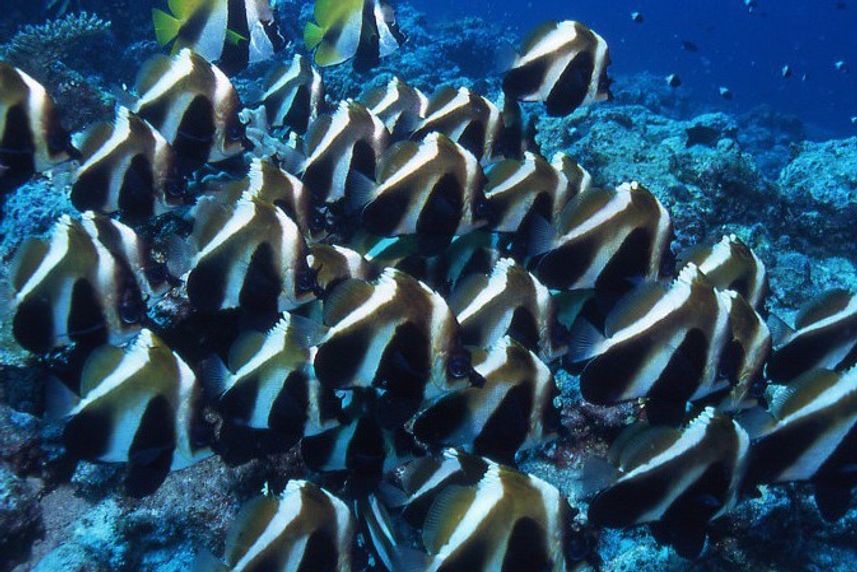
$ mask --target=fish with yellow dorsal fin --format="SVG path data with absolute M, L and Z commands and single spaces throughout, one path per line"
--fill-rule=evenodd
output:
M 182 48 L 190 48 L 210 62 L 217 62 L 230 73 L 238 72 L 249 64 L 260 62 L 271 58 L 276 51 L 283 47 L 284 42 L 277 29 L 273 13 L 268 0 L 168 0 L 170 13 L 159 9 L 153 9 L 153 19 L 157 40 L 163 47 L 172 44 L 172 54 L 178 53 Z
M 315 22 L 308 23 L 305 28 L 304 39 L 308 50 L 315 50 L 315 64 L 324 67 L 335 65 L 354 59 L 354 68 L 360 70 L 367 70 L 375 66 L 380 59 L 396 51 L 406 39 L 397 25 L 393 8 L 385 0 L 317 0 L 314 9 Z

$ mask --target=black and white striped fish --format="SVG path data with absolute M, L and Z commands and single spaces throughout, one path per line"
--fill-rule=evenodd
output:
M 189 299 L 196 309 L 208 312 L 224 309 L 239 308 L 273 314 L 295 308 L 313 299 L 318 291 L 315 275 L 308 263 L 308 248 L 297 224 L 282 209 L 246 193 L 235 205 L 226 205 L 216 199 L 202 200 L 196 205 L 193 231 L 187 239 L 174 241 L 172 254 L 168 260 L 174 275 L 186 278 Z
M 132 230 L 118 222 L 88 212 L 80 221 L 65 215 L 55 224 L 48 239 L 31 238 L 24 242 L 17 252 L 11 269 L 13 332 L 16 339 L 26 350 L 42 352 L 75 342 L 87 345 L 98 345 L 108 342 L 120 344 L 137 332 L 146 313 L 145 296 L 154 294 L 164 283 L 148 284 L 148 279 L 163 278 L 146 274 L 148 262 L 143 253 L 141 244 Z
M 373 282 L 349 280 L 340 284 L 324 299 L 324 324 L 330 328 L 320 342 L 314 356 L 314 366 L 317 377 L 325 388 L 377 387 L 386 391 L 385 396 L 397 396 L 412 402 L 414 409 L 425 400 L 481 381 L 471 365 L 470 356 L 461 344 L 459 325 L 443 297 L 407 274 L 388 268 Z
M 425 117 L 417 126 L 412 135 L 413 140 L 420 141 L 433 132 L 440 132 L 469 151 L 479 160 L 489 160 L 493 157 L 495 148 L 502 135 L 503 123 L 500 111 L 490 100 L 464 87 L 458 89 L 448 86 L 441 88 L 432 95 L 425 112 Z
M 851 508 L 851 492 L 857 485 L 857 373 L 857 369 L 853 368 L 842 373 L 824 369 L 813 369 L 797 378 L 786 386 L 777 386 L 768 411 L 752 411 L 739 418 L 739 422 L 751 421 L 746 425 L 753 439 L 747 478 L 748 487 L 766 483 L 779 483 L 793 481 L 811 481 L 815 487 L 815 500 L 822 514 L 829 520 L 838 519 Z
M 381 59 L 396 51 L 406 38 L 399 28 L 392 5 L 386 0 L 315 0 L 314 15 L 316 21 L 307 23 L 304 32 L 304 40 L 308 51 L 313 51 L 316 64 L 323 67 L 339 64 L 352 59 L 355 70 L 366 71 L 377 65 Z
M 631 283 L 642 278 L 650 280 L 657 278 L 672 235 L 672 227 L 669 214 L 657 198 L 645 188 L 635 182 L 624 184 L 615 189 L 591 189 L 580 194 L 568 204 L 556 229 L 547 224 L 534 227 L 529 248 L 531 271 L 549 288 L 563 290 L 596 288 L 604 291 L 625 292 Z
M 203 392 L 195 374 L 185 362 L 149 330 L 144 329 L 128 347 L 102 346 L 93 351 L 83 368 L 79 400 L 62 394 L 68 391 L 59 387 L 51 388 L 56 394 L 52 399 L 58 404 L 52 413 L 68 420 L 64 430 L 64 442 L 70 453 L 78 458 L 94 461 L 130 464 L 127 485 L 134 496 L 153 493 L 169 472 L 185 468 L 211 455 L 209 444 L 211 433 L 204 420 L 202 406 Z
M 351 555 L 354 532 L 354 523 L 348 506 L 331 493 L 308 481 L 291 480 L 280 497 L 260 496 L 245 504 L 230 527 L 222 561 L 207 553 L 199 557 L 194 568 L 197 572 L 259 572 L 263 570 L 291 570 L 304 572 L 350 572 L 352 568 Z
M 568 333 L 560 322 L 558 302 L 553 298 L 550 291 L 522 266 L 509 257 L 499 260 L 489 274 L 474 273 L 461 281 L 449 298 L 449 303 L 460 325 L 462 342 L 466 345 L 482 348 L 489 348 L 508 334 L 529 349 L 534 350 L 545 362 L 552 362 L 566 353 Z
M 843 290 L 831 290 L 811 301 L 798 312 L 793 329 L 778 321 L 773 319 L 775 350 L 767 366 L 767 374 L 773 381 L 788 382 L 813 369 L 821 368 L 840 371 L 852 367 L 857 361 L 857 294 Z
M 307 240 L 320 240 L 326 236 L 324 216 L 313 208 L 313 201 L 309 191 L 300 179 L 283 169 L 272 158 L 253 158 L 246 179 L 227 184 L 215 194 L 225 204 L 235 204 L 246 195 L 277 206 L 291 219 L 296 223 Z
M 163 46 L 171 44 L 173 54 L 185 48 L 189 48 L 211 62 L 218 62 L 222 68 L 230 73 L 236 73 L 249 65 L 273 58 L 275 52 L 284 47 L 285 43 L 277 28 L 272 8 L 268 0 L 170 0 L 169 5 L 172 15 L 159 9 L 153 9 L 153 19 L 157 40 Z
M 269 73 L 264 86 L 264 93 L 261 100 L 265 110 L 268 126 L 275 128 L 287 127 L 300 134 L 304 134 L 309 126 L 322 111 L 325 101 L 325 89 L 323 78 L 306 57 L 296 54 L 290 64 L 276 67 Z
M 317 281 L 320 288 L 325 292 L 329 292 L 341 282 L 351 279 L 371 280 L 377 277 L 379 271 L 374 265 L 356 251 L 336 245 L 330 245 L 322 243 L 311 244 L 309 258 L 310 266 L 317 274 Z
M 603 338 L 586 327 L 577 331 L 582 335 L 573 342 L 572 361 L 593 358 L 581 372 L 580 386 L 583 397 L 592 403 L 605 405 L 648 396 L 652 411 L 663 407 L 663 413 L 675 422 L 683 417 L 686 402 L 706 396 L 723 388 L 718 376 L 721 357 L 727 342 L 732 339 L 730 328 L 730 295 L 715 289 L 693 263 L 685 267 L 669 286 L 659 282 L 644 283 L 623 298 L 608 316 Z
M 574 522 L 574 512 L 561 492 L 551 485 L 533 476 L 521 473 L 509 467 L 453 450 L 448 450 L 441 456 L 418 459 L 405 467 L 399 482 L 403 499 L 395 503 L 405 507 L 405 515 L 416 528 L 422 530 L 420 556 L 411 554 L 402 546 L 399 551 L 406 553 L 408 563 L 419 563 L 419 568 L 430 571 L 467 570 L 474 572 L 498 570 L 543 570 L 558 572 L 575 570 L 587 554 L 588 548 Z
M 443 396 L 424 409 L 408 423 L 410 430 L 418 441 L 434 449 L 453 447 L 500 462 L 513 463 L 517 452 L 543 445 L 555 437 L 560 425 L 560 414 L 553 401 L 559 393 L 551 371 L 536 355 L 507 336 L 503 338 L 487 351 L 473 350 L 474 369 L 486 380 L 482 388 L 471 387 Z
M 683 267 L 687 262 L 694 262 L 714 285 L 723 290 L 732 290 L 743 296 L 753 307 L 759 308 L 763 306 L 768 287 L 766 268 L 764 264 L 748 246 L 732 233 L 723 237 L 721 241 L 713 245 L 702 245 L 691 248 L 679 256 L 677 262 L 679 267 Z
M 419 90 L 409 85 L 396 75 L 384 86 L 373 88 L 363 93 L 358 100 L 382 120 L 395 140 L 399 140 L 410 135 L 425 118 L 429 103 L 428 97 Z
M 312 122 L 305 138 L 306 159 L 303 165 L 303 180 L 315 198 L 317 207 L 331 206 L 334 210 L 343 210 L 344 200 L 356 189 L 363 189 L 372 186 L 376 167 L 388 144 L 389 135 L 383 122 L 361 104 L 343 100 L 333 115 L 322 115 Z
M 483 174 L 479 164 L 471 153 L 442 134 L 432 132 L 420 143 L 407 141 L 396 144 L 385 153 L 378 166 L 376 178 L 378 184 L 366 196 L 354 195 L 354 202 L 365 203 L 361 211 L 361 226 L 373 234 L 387 237 L 413 235 L 440 240 L 446 244 L 453 236 L 467 234 L 488 223 L 487 203 L 482 192 Z
M 68 132 L 62 127 L 58 110 L 43 86 L 24 72 L 0 60 L 0 192 L 13 189 L 34 173 L 44 172 L 76 155 L 71 143 Z
M 126 108 L 121 107 L 113 124 L 101 124 L 88 131 L 81 146 L 82 161 L 77 171 L 71 193 L 71 199 L 74 206 L 81 211 L 91 210 L 103 213 L 119 212 L 133 218 L 156 216 L 183 203 L 186 191 L 186 183 L 180 174 L 173 150 L 163 137 L 148 123 Z
M 217 401 L 218 408 L 225 421 L 233 425 L 259 430 L 272 430 L 293 444 L 302 436 L 321 432 L 335 422 L 339 411 L 339 400 L 334 396 L 322 392 L 309 367 L 310 349 L 322 333 L 318 326 L 304 318 L 286 313 L 268 333 L 253 331 L 243 332 L 232 345 L 225 363 L 215 356 L 207 360 L 203 375 L 205 387 Z
M 649 523 L 656 538 L 663 543 L 673 545 L 679 554 L 687 558 L 695 558 L 703 550 L 709 522 L 729 512 L 737 502 L 747 465 L 750 438 L 738 423 L 708 407 L 683 430 L 650 426 L 641 422 L 627 428 L 610 448 L 609 459 L 615 473 L 610 484 L 591 501 L 588 514 L 589 520 L 595 526 L 623 528 Z
M 522 160 L 507 159 L 493 165 L 486 172 L 485 194 L 494 217 L 492 229 L 498 232 L 515 233 L 534 215 L 540 216 L 554 226 L 559 223 L 561 213 L 571 199 L 579 194 L 582 186 L 587 185 L 590 178 L 585 171 L 575 172 L 576 164 L 564 154 L 557 154 L 554 164 L 550 164 L 542 157 L 531 152 L 526 152 Z
M 580 106 L 610 99 L 609 80 L 607 74 L 610 58 L 607 44 L 603 38 L 579 22 L 563 21 L 547 23 L 536 29 L 525 41 L 519 53 L 503 80 L 503 87 L 506 97 L 527 101 L 541 101 L 545 103 L 548 114 L 554 116 L 568 115 Z
M 228 78 L 221 70 L 190 50 L 184 49 L 172 57 L 156 56 L 147 62 L 139 72 L 136 85 L 138 99 L 132 110 L 158 130 L 188 167 L 194 168 L 206 162 L 219 162 L 240 154 L 244 149 L 244 127 L 238 116 L 241 105 L 237 92 Z

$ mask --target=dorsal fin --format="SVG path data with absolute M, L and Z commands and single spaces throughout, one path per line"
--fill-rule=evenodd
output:
M 795 413 L 807 405 L 825 391 L 839 382 L 841 378 L 840 374 L 830 370 L 822 369 L 815 369 L 802 375 L 787 385 L 778 389 L 771 400 L 770 412 L 778 419 L 783 419 Z
M 526 36 L 522 44 L 521 51 L 521 55 L 525 55 L 530 51 L 543 39 L 549 34 L 557 30 L 558 24 L 554 21 L 550 21 L 544 23 L 536 28 Z
M 329 296 L 324 301 L 323 310 L 325 326 L 333 327 L 372 296 L 375 288 L 366 281 L 352 278 L 344 281 L 336 286 Z
M 698 265 L 702 263 L 705 259 L 709 257 L 712 251 L 712 246 L 708 244 L 697 244 L 686 249 L 676 257 L 676 268 L 681 268 L 686 267 L 687 263 L 692 262 Z
M 10 281 L 13 288 L 16 292 L 21 290 L 25 284 L 32 276 L 44 259 L 50 247 L 50 242 L 46 239 L 31 237 L 25 240 L 16 253 L 11 266 L 10 273 Z
M 491 191 L 513 176 L 516 172 L 522 168 L 522 162 L 514 159 L 505 159 L 496 163 L 487 170 L 486 177 L 486 183 L 485 194 L 490 195 Z
M 172 58 L 163 54 L 158 54 L 146 61 L 141 67 L 138 73 L 135 84 L 135 90 L 139 98 L 142 97 L 168 72 L 173 64 Z
M 437 554 L 440 550 L 449 540 L 456 528 L 461 524 L 462 518 L 473 503 L 477 493 L 476 487 L 464 487 L 456 485 L 449 485 L 435 499 L 431 506 L 426 517 L 422 536 L 425 549 L 431 555 Z
M 114 125 L 107 122 L 103 122 L 90 127 L 84 134 L 79 147 L 83 160 L 87 160 L 95 154 L 112 136 L 114 129 Z
M 241 199 L 233 205 L 227 205 L 223 203 L 215 197 L 210 196 L 203 200 L 199 200 L 196 206 L 194 214 L 196 219 L 192 235 L 195 247 L 201 251 L 219 233 L 234 214 L 235 209 L 241 204 Z
M 673 445 L 680 437 L 682 433 L 671 427 L 663 426 L 649 427 L 639 431 L 626 440 L 618 457 L 618 466 L 623 472 L 627 473 L 646 463 Z
M 453 313 L 457 315 L 467 307 L 487 286 L 489 281 L 489 277 L 481 273 L 477 273 L 462 278 L 456 286 L 455 290 L 450 297 L 448 302 L 449 306 Z
M 649 282 L 641 284 L 622 298 L 611 312 L 605 323 L 605 335 L 609 338 L 621 330 L 628 327 L 647 314 L 666 293 L 666 287 L 661 282 Z
M 121 348 L 109 345 L 105 345 L 98 348 L 92 352 L 86 361 L 81 376 L 80 394 L 84 398 L 104 380 L 109 375 L 113 372 L 125 356 L 125 351 Z
M 842 289 L 835 289 L 826 292 L 811 301 L 799 310 L 795 320 L 795 329 L 799 330 L 830 317 L 843 310 L 849 303 L 852 299 L 854 295 L 846 290 Z
M 232 345 L 230 349 L 227 362 L 229 368 L 232 372 L 236 372 L 243 366 L 249 362 L 262 348 L 266 340 L 265 334 L 257 331 L 249 331 L 241 334 Z
M 561 233 L 565 233 L 592 218 L 592 216 L 600 210 L 616 196 L 617 191 L 611 189 L 593 188 L 585 193 L 579 194 L 569 201 L 559 218 L 558 231 Z
M 390 82 L 383 86 L 375 86 L 362 93 L 358 99 L 359 102 L 369 109 L 374 109 L 384 98 L 390 86 L 394 80 L 390 80 Z
M 432 96 L 429 103 L 427 111 L 427 115 L 430 116 L 437 111 L 447 105 L 457 97 L 459 90 L 451 86 L 447 85 L 438 89 Z
M 412 141 L 402 141 L 391 146 L 384 154 L 380 160 L 376 172 L 376 180 L 382 183 L 390 178 L 399 171 L 419 152 L 420 144 Z
M 232 524 L 226 539 L 224 559 L 230 567 L 235 566 L 259 538 L 279 510 L 279 502 L 274 498 L 266 496 L 260 496 L 247 502 L 241 509 Z

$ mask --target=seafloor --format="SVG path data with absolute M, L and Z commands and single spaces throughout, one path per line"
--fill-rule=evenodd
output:
M 671 213 L 677 233 L 673 251 L 732 232 L 746 241 L 768 266 L 771 282 L 770 311 L 789 321 L 797 307 L 825 289 L 857 285 L 857 138 L 809 142 L 802 122 L 764 107 L 740 116 L 699 108 L 683 90 L 671 90 L 660 77 L 636 75 L 615 77 L 615 102 L 578 111 L 568 118 L 539 120 L 539 142 L 546 157 L 561 149 L 577 158 L 602 186 L 637 179 L 657 194 Z M 199 548 L 222 549 L 226 528 L 241 503 L 269 484 L 279 485 L 302 472 L 297 452 L 255 461 L 232 469 L 215 457 L 170 476 L 155 494 L 139 501 L 121 495 L 121 467 L 80 463 L 75 467 L 64 462 L 59 426 L 42 421 L 44 375 L 40 363 L 15 346 L 4 318 L 0 348 L 0 570 L 188 570 Z M 654 541 L 646 529 L 602 532 L 597 545 L 606 570 L 857 570 L 857 506 L 836 524 L 823 521 L 802 485 L 768 487 L 758 499 L 744 500 L 735 511 L 715 523 L 709 547 L 698 561 L 688 562 Z M 23 31 L 0 47 L 0 56 L 25 69 L 45 84 L 66 111 L 66 124 L 75 128 L 109 116 L 141 61 L 159 49 L 151 39 L 148 16 L 128 2 L 100 3 L 110 5 L 97 16 Z M 476 18 L 439 25 L 401 5 L 398 16 L 411 39 L 406 49 L 387 59 L 369 76 L 357 76 L 348 65 L 325 73 L 331 100 L 357 95 L 366 85 L 386 82 L 393 71 L 426 92 L 441 84 L 469 85 L 487 95 L 496 95 L 498 81 L 482 64 L 492 60 L 503 32 Z M 600 408 L 582 403 L 574 376 L 560 375 L 566 423 L 572 436 L 527 460 L 523 466 L 572 494 L 575 470 L 584 454 L 606 449 L 605 435 L 626 421 L 628 408 Z M 59 214 L 70 210 L 66 178 L 36 179 L 20 188 L 5 201 L 0 232 L 0 276 L 23 237 L 44 233 Z M 294 38 L 306 16 L 292 2 L 278 3 L 279 20 Z M 248 102 L 257 95 L 265 66 L 244 72 L 235 83 Z M 17 15 L 4 9 L 0 38 L 11 39 Z

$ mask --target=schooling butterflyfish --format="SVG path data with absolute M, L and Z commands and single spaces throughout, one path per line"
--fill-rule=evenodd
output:
M 672 545 L 684 558 L 695 558 L 703 550 L 709 523 L 732 510 L 737 502 L 747 464 L 750 439 L 742 427 L 727 416 L 708 407 L 683 430 L 653 426 L 640 422 L 626 428 L 609 450 L 609 463 L 602 466 L 594 462 L 583 471 L 593 481 L 586 486 L 594 487 L 599 479 L 607 486 L 591 500 L 588 514 L 589 522 L 598 527 L 625 528 L 649 523 L 658 542 Z
M 306 159 L 303 166 L 303 180 L 312 193 L 317 207 L 332 207 L 336 210 L 343 210 L 346 206 L 344 200 L 356 191 L 365 192 L 374 185 L 373 179 L 377 164 L 388 145 L 389 135 L 383 122 L 362 105 L 349 101 L 342 101 L 333 115 L 322 115 L 312 122 L 305 138 Z
M 371 280 L 378 276 L 379 270 L 360 253 L 345 247 L 320 243 L 310 245 L 309 263 L 312 269 L 317 273 L 316 277 L 319 286 L 324 292 L 329 292 L 340 283 L 350 279 Z
M 775 386 L 768 411 L 755 410 L 746 412 L 746 417 L 738 417 L 739 422 L 747 422 L 747 429 L 753 438 L 747 480 L 749 486 L 766 483 L 777 483 L 793 481 L 812 481 L 815 487 L 815 498 L 822 515 L 832 521 L 844 515 L 851 506 L 851 491 L 857 484 L 857 476 L 854 469 L 857 462 L 857 369 L 853 368 L 844 372 L 836 372 L 826 369 L 813 369 L 795 379 L 785 386 Z
M 415 141 L 421 140 L 434 131 L 442 133 L 475 155 L 478 160 L 489 160 L 495 155 L 495 148 L 500 142 L 504 126 L 500 111 L 490 100 L 464 87 L 457 89 L 449 86 L 445 86 L 436 91 L 430 98 L 423 120 L 419 122 L 411 137 Z
M 286 313 L 269 332 L 248 331 L 241 334 L 232 345 L 225 363 L 215 356 L 206 361 L 202 376 L 206 388 L 217 401 L 218 407 L 225 421 L 233 425 L 262 430 L 271 430 L 285 437 L 294 436 L 293 443 L 306 434 L 315 434 L 328 427 L 338 414 L 338 399 L 322 392 L 309 367 L 310 349 L 322 335 L 322 328 L 306 318 Z
M 459 325 L 443 297 L 406 273 L 388 268 L 376 279 L 371 282 L 355 279 L 342 282 L 324 300 L 324 324 L 330 328 L 319 344 L 314 357 L 314 366 L 317 377 L 325 388 L 378 387 L 391 395 L 420 402 L 446 392 L 482 382 L 471 366 L 470 355 L 461 344 Z
M 326 490 L 308 481 L 291 480 L 280 497 L 261 496 L 247 502 L 240 510 L 227 534 L 224 557 L 220 560 L 209 554 L 198 557 L 193 570 L 211 572 L 252 572 L 275 571 L 316 572 L 348 572 L 352 571 L 351 556 L 354 527 L 350 509 L 344 502 Z
M 394 8 L 385 0 L 316 0 L 314 8 L 315 22 L 308 22 L 304 31 L 304 38 L 307 49 L 314 52 L 314 59 L 316 64 L 323 67 L 339 64 L 353 59 L 355 69 L 365 71 L 377 65 L 381 59 L 395 52 L 406 39 L 396 21 Z
M 153 9 L 153 19 L 157 40 L 163 46 L 172 44 L 172 54 L 188 47 L 210 62 L 218 62 L 222 68 L 230 73 L 238 72 L 249 64 L 261 62 L 272 58 L 274 53 L 286 45 L 277 27 L 272 9 L 268 0 L 168 0 L 171 14 L 159 9 Z
M 721 241 L 713 245 L 703 245 L 690 248 L 678 257 L 678 266 L 682 267 L 688 262 L 694 262 L 715 286 L 724 290 L 732 290 L 743 296 L 754 308 L 762 308 L 767 291 L 768 283 L 765 265 L 745 243 L 733 234 L 724 236 Z
M 310 123 L 316 119 L 323 109 L 325 102 L 325 87 L 322 76 L 312 65 L 308 59 L 300 54 L 296 54 L 290 64 L 276 67 L 269 73 L 264 86 L 264 93 L 261 100 L 265 110 L 268 126 L 275 128 L 287 127 L 299 134 L 304 134 Z
M 372 233 L 387 237 L 413 235 L 429 238 L 434 237 L 448 242 L 453 236 L 466 234 L 488 223 L 487 205 L 482 191 L 484 182 L 482 170 L 472 154 L 445 136 L 438 133 L 430 133 L 422 142 L 405 141 L 394 145 L 384 154 L 378 166 L 376 175 L 377 185 L 361 198 L 359 194 L 352 195 L 353 203 L 365 203 L 360 214 L 362 227 Z
M 80 211 L 91 210 L 108 214 L 118 212 L 133 219 L 159 215 L 185 202 L 186 183 L 179 172 L 177 160 L 171 147 L 159 132 L 133 112 L 124 107 L 119 110 L 114 124 L 101 124 L 88 131 L 80 148 L 82 157 L 71 192 L 72 204 Z
M 171 57 L 160 55 L 149 60 L 139 72 L 136 85 L 138 98 L 132 110 L 161 133 L 188 169 L 194 168 L 206 162 L 219 162 L 240 154 L 244 149 L 244 127 L 238 116 L 241 105 L 238 95 L 229 79 L 220 69 L 189 49 L 184 49 Z
M 503 87 L 506 97 L 527 101 L 540 101 L 545 103 L 548 114 L 554 116 L 568 115 L 580 106 L 607 100 L 612 97 L 609 88 L 611 82 L 606 73 L 611 59 L 606 41 L 600 36 L 581 23 L 573 21 L 549 22 L 536 29 L 524 43 L 503 81 Z
M 540 216 L 554 225 L 558 224 L 561 213 L 570 200 L 579 194 L 581 186 L 589 181 L 588 174 L 577 176 L 576 163 L 563 154 L 558 154 L 555 160 L 555 165 L 547 162 L 544 158 L 531 152 L 525 152 L 523 160 L 507 159 L 493 165 L 486 172 L 487 181 L 485 189 L 485 194 L 494 218 L 492 229 L 497 232 L 516 233 L 534 216 Z
M 398 140 L 408 137 L 418 126 L 421 121 L 425 119 L 429 103 L 428 97 L 418 89 L 410 86 L 396 75 L 384 86 L 375 87 L 363 93 L 358 100 L 383 121 L 394 139 Z
M 62 127 L 58 110 L 43 86 L 24 72 L 0 60 L 0 190 L 14 189 L 33 173 L 42 173 L 71 158 L 76 153 L 72 147 L 68 132 Z
M 586 400 L 599 405 L 610 405 L 633 399 L 648 397 L 651 417 L 658 411 L 667 420 L 676 422 L 682 419 L 687 401 L 698 399 L 729 386 L 720 384 L 718 375 L 724 348 L 731 338 L 729 315 L 731 296 L 713 287 L 704 275 L 691 263 L 682 270 L 677 278 L 668 286 L 660 282 L 643 283 L 621 299 L 606 319 L 603 337 L 585 322 L 578 322 L 573 333 L 571 361 L 592 358 L 581 374 L 580 383 L 582 395 Z
M 383 475 L 393 470 L 410 451 L 401 449 L 397 436 L 398 428 L 411 412 L 401 412 L 394 402 L 387 400 L 372 388 L 358 388 L 343 392 L 343 408 L 339 425 L 318 434 L 305 437 L 301 442 L 301 458 L 309 469 L 322 473 L 349 473 L 352 486 L 371 487 L 378 483 Z
M 126 348 L 106 344 L 94 350 L 83 367 L 79 399 L 70 396 L 58 396 L 56 414 L 68 419 L 63 435 L 66 448 L 76 457 L 92 461 L 130 464 L 126 483 L 131 493 L 139 496 L 153 493 L 169 472 L 186 468 L 210 455 L 211 432 L 204 421 L 202 388 L 191 368 L 151 331 L 144 329 Z M 59 395 L 69 391 L 58 386 L 55 390 Z
M 543 445 L 556 436 L 556 432 L 560 425 L 560 414 L 553 400 L 559 393 L 551 370 L 533 353 L 506 335 L 488 350 L 473 350 L 473 367 L 485 380 L 484 386 L 466 388 L 441 397 L 421 411 L 409 422 L 409 429 L 418 441 L 435 450 L 444 447 L 454 447 L 501 462 L 513 463 L 517 452 L 527 450 Z
M 407 512 L 415 502 L 429 508 L 411 512 L 409 521 L 421 532 L 418 537 L 422 554 L 407 554 L 406 562 L 413 568 L 435 572 L 458 570 L 468 570 L 474 572 L 502 570 L 534 570 L 560 572 L 575 570 L 587 554 L 582 534 L 576 528 L 573 510 L 564 496 L 558 489 L 536 477 L 519 472 L 513 468 L 454 450 L 446 450 L 442 456 L 418 459 L 405 467 L 400 482 Z
M 762 317 L 743 296 L 732 290 L 727 290 L 724 295 L 729 315 L 729 332 L 725 346 L 721 355 L 719 368 L 720 376 L 728 380 L 733 387 L 729 397 L 731 400 L 720 406 L 724 409 L 729 410 L 744 408 L 746 401 L 750 397 L 754 384 L 762 378 L 763 371 L 772 349 L 772 336 L 767 324 Z
M 777 320 L 771 320 L 774 327 L 774 351 L 766 370 L 771 379 L 780 382 L 787 382 L 813 369 L 821 368 L 839 371 L 849 368 L 857 362 L 857 295 L 844 290 L 830 290 L 803 306 L 797 315 L 793 329 Z
M 236 204 L 242 197 L 250 196 L 261 201 L 278 207 L 297 224 L 302 234 L 308 239 L 321 240 L 325 235 L 325 220 L 317 210 L 313 208 L 312 199 L 309 191 L 300 179 L 283 169 L 272 158 L 254 158 L 251 162 L 247 177 L 242 180 L 229 183 L 212 195 L 227 204 Z
M 520 264 L 509 258 L 500 259 L 489 274 L 475 273 L 460 281 L 449 298 L 450 306 L 460 324 L 462 341 L 465 345 L 486 348 L 490 347 L 508 334 L 526 347 L 536 352 L 543 360 L 550 362 L 562 356 L 567 350 L 567 331 L 560 323 L 558 301 L 552 297 L 550 291 Z
M 672 227 L 669 214 L 660 202 L 649 190 L 635 182 L 624 184 L 614 189 L 590 189 L 576 196 L 566 207 L 557 226 L 553 227 L 544 220 L 532 225 L 528 248 L 530 257 L 529 266 L 536 277 L 549 288 L 560 290 L 571 290 L 595 288 L 612 292 L 626 292 L 635 281 L 657 279 L 672 236 Z
M 143 253 L 141 244 L 133 230 L 116 221 L 87 212 L 80 221 L 64 214 L 54 226 L 48 238 L 31 238 L 25 241 L 16 253 L 11 269 L 13 332 L 16 339 L 24 348 L 34 352 L 43 352 L 73 343 L 96 345 L 107 342 L 122 343 L 139 330 L 146 311 L 145 297 L 159 291 L 164 284 Z M 162 282 L 148 284 L 149 277 Z
M 212 311 L 236 308 L 271 314 L 295 308 L 313 299 L 318 291 L 314 273 L 307 262 L 308 248 L 297 224 L 282 209 L 246 193 L 238 202 L 230 206 L 213 199 L 202 200 L 196 205 L 194 226 L 191 235 L 185 239 L 176 239 L 172 246 L 175 252 L 168 260 L 174 275 L 186 277 L 188 294 L 191 304 L 200 311 Z

